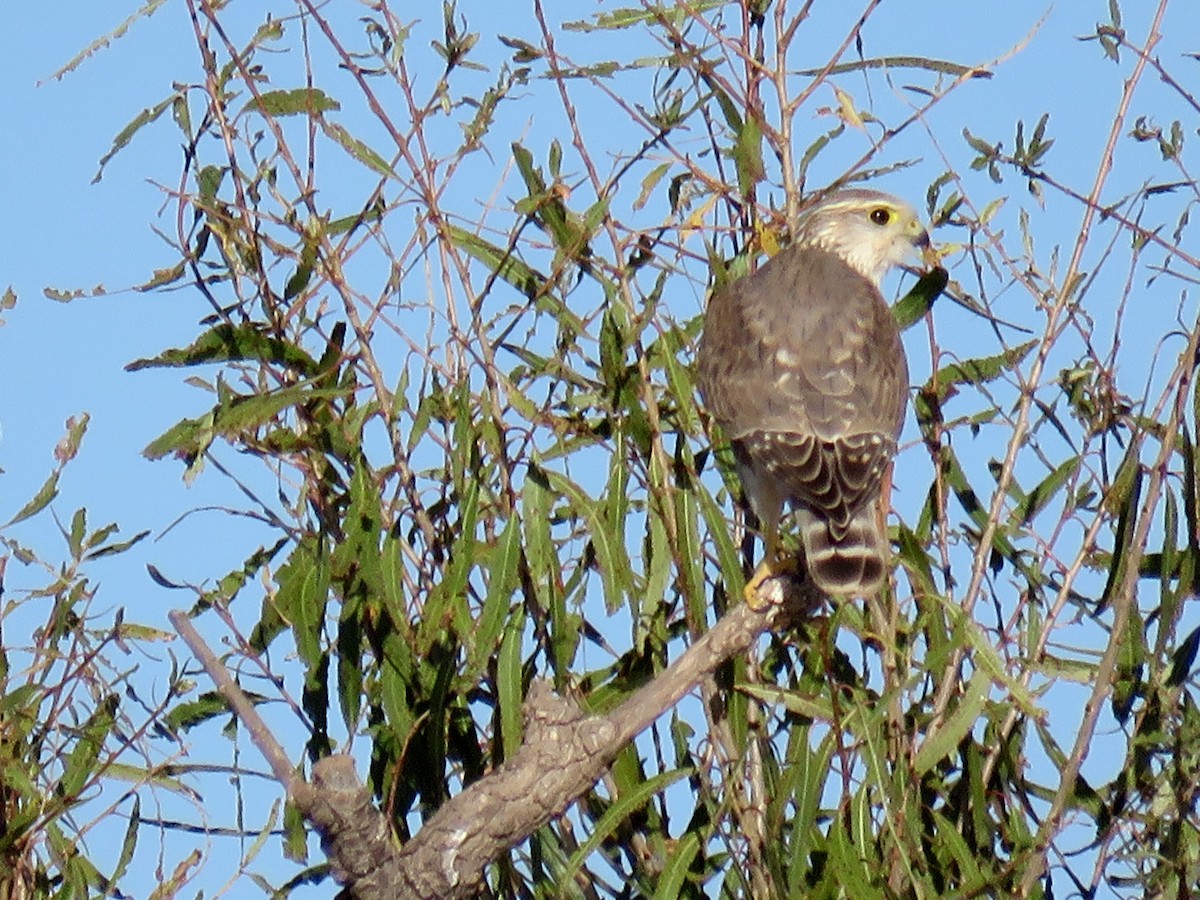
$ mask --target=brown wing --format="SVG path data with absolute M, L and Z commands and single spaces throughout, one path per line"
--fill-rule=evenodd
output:
M 895 452 L 896 444 L 890 437 L 872 433 L 853 435 L 833 442 L 791 432 L 753 431 L 733 442 L 739 461 L 777 485 L 780 494 L 807 507 L 827 522 L 834 537 L 842 535 L 857 512 L 878 496 L 884 471 Z
M 896 325 L 876 286 L 834 255 L 814 248 L 793 247 L 781 252 L 755 273 L 716 292 L 709 303 L 698 359 L 699 385 L 706 404 L 732 441 L 752 431 L 775 431 L 832 440 L 847 435 L 876 433 L 896 440 L 902 423 L 907 391 L 907 367 Z
M 698 360 L 698 381 L 706 404 L 743 459 L 762 478 L 771 479 L 778 494 L 808 505 L 836 522 L 845 522 L 877 491 L 885 463 L 894 454 L 907 400 L 907 365 L 895 323 L 876 286 L 833 254 L 801 245 L 784 250 L 755 273 L 716 292 L 709 303 Z

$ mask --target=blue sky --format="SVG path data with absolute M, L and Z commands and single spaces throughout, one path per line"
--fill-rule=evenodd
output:
M 139 111 L 166 97 L 173 81 L 196 78 L 199 71 L 185 4 L 174 0 L 58 81 L 52 73 L 132 12 L 132 5 L 88 2 L 7 5 L 0 15 L 0 106 L 6 126 L 0 137 L 0 291 L 10 284 L 19 299 L 0 332 L 0 519 L 5 521 L 44 480 L 67 418 L 87 411 L 92 420 L 81 455 L 68 469 L 55 511 L 65 521 L 77 506 L 86 506 L 93 525 L 116 520 L 126 536 L 148 528 L 153 537 L 131 553 L 97 563 L 91 571 L 99 587 L 96 612 L 126 607 L 130 618 L 166 629 L 165 611 L 188 600 L 153 584 L 144 568 L 149 561 L 177 580 L 204 581 L 235 567 L 262 531 L 204 508 L 242 505 L 235 487 L 210 473 L 185 487 L 178 463 L 145 461 L 141 449 L 177 419 L 198 412 L 204 400 L 173 371 L 124 372 L 126 363 L 190 341 L 208 307 L 187 292 L 141 294 L 128 289 L 174 258 L 151 226 L 172 230 L 159 216 L 182 161 L 178 133 L 165 118 L 143 132 L 107 166 L 102 181 L 90 183 L 115 134 Z M 940 153 L 961 169 L 972 156 L 961 136 L 962 128 L 1011 148 L 1014 125 L 1050 111 L 1050 135 L 1056 142 L 1047 166 L 1080 192 L 1088 191 L 1128 67 L 1106 63 L 1095 44 L 1075 40 L 1108 16 L 1106 0 L 1045 5 L 1029 2 L 885 1 L 864 32 L 865 55 L 924 55 L 982 64 L 1005 57 L 991 82 L 972 84 L 938 107 L 927 131 L 916 125 L 892 144 L 888 160 L 913 159 L 917 164 L 884 179 L 880 185 L 921 205 L 926 185 L 946 167 Z M 1122 336 L 1121 368 L 1125 390 L 1141 397 L 1158 343 L 1170 329 L 1182 294 L 1177 282 L 1144 290 Z M 1040 258 L 1049 260 L 1053 244 L 1070 245 L 1083 214 L 1078 204 L 1052 196 L 1042 212 L 1014 178 L 993 188 L 981 172 L 967 180 L 979 205 L 996 195 L 1012 196 L 997 222 L 1015 233 L 1018 206 L 1030 211 Z M 1153 145 L 1121 142 L 1105 197 L 1110 202 L 1146 181 L 1170 177 Z M 1158 54 L 1172 70 L 1195 74 L 1196 62 L 1180 61 L 1200 28 L 1200 6 L 1178 1 L 1169 9 Z M 514 22 L 499 3 L 461 3 L 461 9 L 495 60 L 503 58 L 493 35 L 528 28 L 528 17 Z M 1164 125 L 1188 113 L 1167 85 L 1147 76 L 1135 100 L 1135 109 Z M 978 334 L 982 352 L 994 352 L 981 323 L 950 308 L 940 323 L 942 342 L 968 355 Z M 62 544 L 51 522 L 41 519 L 16 535 L 52 560 Z M 1068 741 L 1085 689 L 1064 686 L 1054 702 L 1065 712 L 1055 725 Z M 813 33 L 835 29 L 846 18 L 840 3 L 816 3 Z M 44 298 L 43 289 L 89 289 L 103 284 L 106 295 L 65 304 Z M 907 339 L 915 382 L 928 377 L 929 363 L 918 328 Z M 1150 17 L 1144 4 L 1125 3 L 1130 39 L 1141 41 Z M 554 128 L 532 112 L 524 128 L 531 146 L 543 148 Z M 194 886 L 215 892 L 230 874 L 217 859 Z M 576 1 L 555 10 L 562 20 L 581 19 L 606 6 Z M 1113 326 L 1105 289 L 1093 292 L 1098 333 Z M 1119 756 L 1094 753 L 1087 770 L 1099 781 L 1109 775 Z M 10 564 L 8 598 L 39 577 Z M 610 118 L 599 117 L 588 126 L 618 143 L 627 139 Z M 673 300 L 680 318 L 696 313 L 703 298 L 700 291 Z M 583 35 L 561 35 L 560 51 L 594 53 Z M 844 160 L 832 159 L 814 169 L 813 182 L 838 176 Z M 1018 319 L 1029 298 L 1012 290 L 1002 296 Z M 875 80 L 873 101 L 887 107 L 912 96 L 889 97 Z M 228 808 L 209 809 L 214 824 L 233 825 Z M 982 471 L 995 447 L 975 447 L 975 463 Z M 144 885 L 153 883 L 153 860 L 139 859 Z M 19 616 L 6 624 L 5 639 L 18 643 Z M 867 106 L 862 84 L 849 80 L 843 85 Z M 276 877 L 286 866 L 265 858 L 261 868 Z M 427 23 L 439 26 L 440 4 L 428 4 Z M 248 825 L 260 825 L 262 808 L 247 814 Z M 1120 288 L 1119 278 L 1107 293 L 1110 304 Z M 1197 141 L 1193 111 L 1188 138 Z M 355 6 L 340 10 L 353 23 Z M 970 271 L 952 271 L 966 283 Z

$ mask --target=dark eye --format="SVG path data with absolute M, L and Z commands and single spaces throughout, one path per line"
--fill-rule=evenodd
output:
M 891 220 L 892 214 L 888 209 L 881 207 L 872 210 L 869 215 L 870 220 L 877 225 L 884 226 Z

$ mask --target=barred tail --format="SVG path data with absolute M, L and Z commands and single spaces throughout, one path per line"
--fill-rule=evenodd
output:
M 819 518 L 809 510 L 799 509 L 798 513 L 808 572 L 818 587 L 827 593 L 862 597 L 874 594 L 882 587 L 886 568 L 887 551 L 877 525 L 875 504 L 869 504 L 844 526 Z

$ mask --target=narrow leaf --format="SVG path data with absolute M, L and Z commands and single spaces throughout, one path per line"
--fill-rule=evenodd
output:
M 1029 492 L 1023 503 L 1018 506 L 1015 514 L 1023 524 L 1028 524 L 1050 501 L 1079 467 L 1081 457 L 1073 456 L 1063 462 Z
M 944 268 L 937 266 L 922 275 L 914 286 L 891 309 L 900 331 L 904 331 L 922 319 L 929 311 L 948 283 L 949 278 L 948 273 Z
M 399 176 L 388 162 L 374 150 L 362 141 L 354 137 L 342 126 L 321 120 L 322 127 L 328 136 L 339 144 L 354 158 L 376 173 L 385 177 L 399 180 Z
M 505 250 L 491 243 L 480 236 L 457 226 L 447 224 L 446 233 L 452 244 L 461 249 L 480 262 L 489 270 L 530 299 L 534 299 L 547 283 L 546 277 L 522 261 L 513 250 Z
M 324 91 L 313 88 L 297 88 L 289 90 L 275 90 L 262 93 L 248 101 L 241 111 L 253 110 L 269 116 L 316 115 L 330 111 L 335 111 L 341 108 L 339 103 L 326 95 Z
M 125 366 L 127 371 L 164 367 L 183 367 L 207 363 L 249 360 L 283 365 L 304 375 L 315 375 L 320 371 L 316 361 L 306 352 L 292 343 L 268 336 L 251 325 L 221 324 L 207 331 L 187 347 L 167 350 L 153 358 L 138 360 Z
M 501 735 L 505 760 L 513 758 L 521 746 L 523 737 L 522 718 L 523 684 L 522 661 L 522 646 L 524 638 L 524 612 L 519 608 L 509 621 L 502 641 L 497 663 L 497 680 Z
M 491 555 L 489 566 L 488 591 L 478 618 L 477 627 L 472 638 L 467 677 L 482 672 L 493 656 L 506 618 L 511 610 L 513 595 L 518 585 L 521 559 L 521 531 L 519 518 L 514 514 L 509 520 Z
M 60 475 L 60 471 L 55 471 L 47 479 L 35 495 L 5 524 L 9 526 L 25 520 L 35 515 L 49 505 L 58 495 L 57 487 Z
M 560 877 L 560 883 L 571 883 L 588 857 L 630 816 L 647 805 L 655 795 L 691 773 L 686 769 L 676 769 L 651 778 L 623 793 L 613 802 L 593 826 L 588 837 L 572 855 Z
M 982 668 L 976 670 L 964 689 L 963 694 L 955 708 L 933 733 L 923 741 L 913 760 L 913 770 L 920 777 L 953 753 L 963 738 L 974 726 L 988 698 L 989 679 Z
M 145 126 L 157 120 L 163 112 L 172 107 L 178 98 L 178 94 L 173 94 L 152 107 L 144 109 L 117 134 L 110 149 L 100 159 L 97 171 L 92 180 L 92 184 L 98 183 L 102 178 L 105 167 L 118 153 L 128 145 L 139 130 Z
M 943 392 L 948 384 L 983 384 L 994 380 L 1021 363 L 1038 342 L 1031 340 L 996 355 L 962 361 L 945 366 L 936 373 L 934 380 Z

